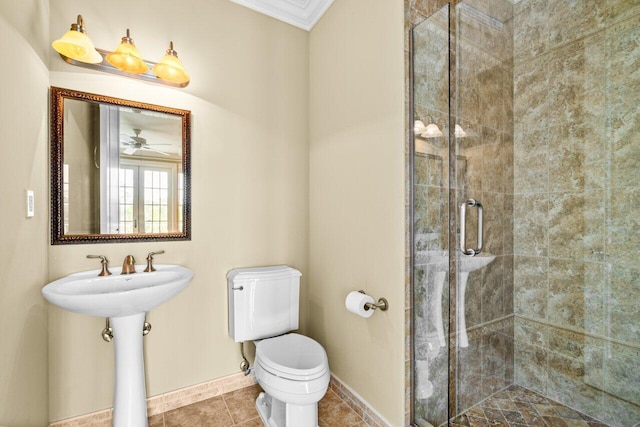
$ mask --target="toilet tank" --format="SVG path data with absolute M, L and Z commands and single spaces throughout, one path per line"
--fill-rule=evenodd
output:
M 280 335 L 298 328 L 299 312 L 299 290 L 301 273 L 296 269 L 286 266 L 271 266 L 267 267 L 240 268 L 229 271 L 227 275 L 228 285 L 229 323 L 229 334 L 237 342 L 250 341 Z

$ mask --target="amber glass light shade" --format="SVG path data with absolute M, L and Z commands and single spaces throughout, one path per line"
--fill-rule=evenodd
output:
M 52 43 L 52 47 L 59 53 L 71 59 L 82 62 L 94 64 L 102 62 L 102 56 L 96 50 L 91 39 L 87 36 L 83 26 L 83 20 L 81 15 L 78 15 L 77 22 L 71 25 L 71 29 L 64 34 L 60 39 L 56 40 Z
M 166 52 L 166 55 L 153 67 L 153 71 L 157 77 L 163 80 L 180 84 L 186 83 L 190 81 L 190 78 L 183 65 L 179 59 L 175 50 L 173 50 L 173 42 L 170 42 L 169 48 Z
M 142 58 L 140 53 L 135 46 L 134 42 L 130 37 L 129 29 L 127 29 L 127 35 L 122 38 L 121 44 L 117 47 L 115 51 L 106 55 L 106 59 L 111 65 L 120 70 L 135 74 L 141 74 L 147 72 L 149 68 L 146 62 Z

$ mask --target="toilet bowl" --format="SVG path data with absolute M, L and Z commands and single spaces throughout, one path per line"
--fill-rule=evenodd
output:
M 256 402 L 256 406 L 265 425 L 271 427 L 295 426 L 300 427 L 317 427 L 317 403 L 326 393 L 330 378 L 329 368 L 326 353 L 321 345 L 310 338 L 295 333 L 291 333 L 277 337 L 263 340 L 256 343 L 256 355 L 254 367 L 255 378 L 266 393 L 259 396 Z
M 290 331 L 298 330 L 300 272 L 288 266 L 271 266 L 237 269 L 232 270 L 227 274 L 229 298 L 229 332 L 236 342 L 254 341 L 256 348 L 254 367 L 255 378 L 264 391 L 256 400 L 256 407 L 266 427 L 318 427 L 318 403 L 327 392 L 330 376 L 327 355 L 323 347 L 311 338 Z

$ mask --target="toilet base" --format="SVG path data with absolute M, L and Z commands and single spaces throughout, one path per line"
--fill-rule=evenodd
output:
M 256 408 L 262 420 L 263 424 L 267 427 L 318 427 L 318 418 L 317 403 L 302 406 L 298 405 L 287 404 L 263 392 L 261 392 L 256 400 Z

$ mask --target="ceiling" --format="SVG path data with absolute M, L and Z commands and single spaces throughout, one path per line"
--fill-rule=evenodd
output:
M 290 24 L 302 29 L 309 31 L 322 16 L 333 2 L 333 0 L 230 0 L 233 2 L 247 7 L 261 13 Z
M 128 147 L 127 143 L 136 142 L 131 139 L 135 136 L 144 138 L 146 147 L 154 150 L 138 150 L 132 154 L 126 153 L 130 157 L 141 156 L 157 157 L 166 160 L 182 158 L 182 121 L 180 116 L 162 113 L 149 110 L 143 110 L 125 107 L 119 107 L 120 150 L 123 151 Z M 155 154 L 158 152 L 162 154 Z

